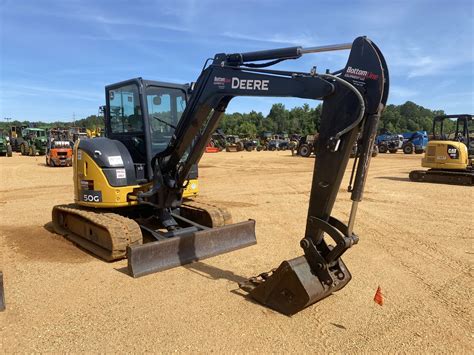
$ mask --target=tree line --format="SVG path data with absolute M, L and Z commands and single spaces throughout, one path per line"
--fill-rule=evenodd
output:
M 266 117 L 261 112 L 237 113 L 225 114 L 220 123 L 219 127 L 225 134 L 246 137 L 254 137 L 259 136 L 264 132 L 295 134 L 305 135 L 314 133 L 318 131 L 321 118 L 322 105 L 311 107 L 306 104 L 288 110 L 281 102 L 273 105 Z M 431 131 L 434 116 L 445 114 L 443 110 L 431 110 L 410 101 L 400 105 L 388 105 L 383 113 L 378 131 L 396 133 L 420 130 Z M 70 122 L 59 121 L 51 123 L 22 121 L 0 122 L 0 128 L 6 129 L 10 126 L 31 125 L 42 128 L 63 127 L 81 127 L 91 129 L 104 126 L 103 116 L 92 115 L 85 118 Z
M 265 132 L 296 134 L 306 135 L 315 133 L 319 130 L 322 108 L 321 104 L 312 109 L 307 103 L 300 107 L 294 107 L 288 111 L 283 104 L 279 103 L 273 105 L 268 115 L 266 116 L 259 112 L 225 114 L 218 127 L 227 134 L 232 134 L 241 136 L 252 137 L 258 136 Z M 424 130 L 430 132 L 432 128 L 433 117 L 446 114 L 441 110 L 432 110 L 425 108 L 410 101 L 408 101 L 401 105 L 388 105 L 382 115 L 379 127 L 379 132 L 383 133 L 387 132 L 396 133 L 411 131 Z

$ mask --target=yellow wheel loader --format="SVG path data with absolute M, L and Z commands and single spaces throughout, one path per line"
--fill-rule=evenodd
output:
M 420 182 L 428 182 L 467 185 L 474 185 L 474 168 L 473 164 L 474 154 L 474 133 L 473 116 L 468 114 L 462 114 L 458 115 L 446 115 L 434 117 L 432 137 L 427 146 L 425 155 L 422 159 L 422 167 L 429 168 L 429 170 L 415 170 L 410 172 L 409 177 L 411 181 Z
M 255 244 L 255 220 L 232 224 L 230 213 L 220 206 L 184 199 L 197 191 L 197 165 L 231 99 L 238 96 L 275 97 L 296 97 L 323 101 L 321 123 L 305 234 L 301 242 L 304 255 L 282 263 L 275 271 L 251 278 L 239 286 L 259 302 L 285 314 L 293 314 L 344 287 L 352 278 L 341 258 L 342 254 L 359 240 L 353 231 L 358 203 L 362 198 L 378 122 L 387 100 L 389 83 L 387 66 L 381 53 L 375 44 L 365 37 L 359 37 L 352 43 L 309 48 L 295 47 L 234 54 L 219 53 L 206 63 L 197 81 L 190 85 L 151 81 L 137 78 L 106 86 L 105 137 L 77 141 L 74 148 L 74 204 L 55 206 L 52 212 L 53 225 L 56 231 L 103 259 L 110 261 L 127 257 L 130 276 L 138 277 Z M 288 59 L 298 59 L 304 54 L 351 49 L 347 64 L 343 69 L 319 74 L 314 67 L 310 72 L 278 71 L 267 67 Z M 360 153 L 356 158 L 351 186 L 352 209 L 347 224 L 330 215 L 354 144 L 360 133 Z

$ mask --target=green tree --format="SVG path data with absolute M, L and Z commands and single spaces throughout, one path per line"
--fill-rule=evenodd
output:
M 252 122 L 246 121 L 245 121 L 238 127 L 237 134 L 242 137 L 247 137 L 252 138 L 256 136 L 257 130 L 255 126 Z
M 274 122 L 274 129 L 277 131 L 274 133 L 280 133 L 287 132 L 289 128 L 289 114 L 285 107 L 282 103 L 278 103 L 273 105 L 267 117 L 267 119 L 268 119 Z

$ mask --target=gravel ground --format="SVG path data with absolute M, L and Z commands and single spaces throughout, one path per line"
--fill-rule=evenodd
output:
M 364 200 L 360 205 L 355 229 L 361 242 L 345 254 L 344 259 L 354 279 L 342 290 L 292 317 L 286 317 L 251 301 L 238 291 L 237 282 L 277 266 L 282 261 L 302 254 L 299 243 L 304 231 L 314 158 L 293 157 L 287 152 L 205 153 L 200 168 L 201 199 L 222 204 L 232 212 L 235 222 L 253 218 L 257 221 L 258 245 L 135 280 L 121 271 L 126 261 L 107 263 L 92 256 L 49 230 L 52 205 L 72 202 L 72 168 L 49 168 L 44 165 L 44 157 L 25 157 L 15 154 L 13 158 L 0 157 L 0 268 L 4 273 L 7 310 L 0 314 L 0 352 L 174 352 L 339 352 L 473 352 L 472 264 L 473 246 L 473 191 L 471 187 L 413 183 L 408 180 L 408 171 L 419 168 L 421 156 L 381 155 L 373 159 Z M 347 221 L 350 205 L 349 194 L 344 192 L 348 178 L 346 173 L 334 212 L 336 217 Z M 385 305 L 381 307 L 373 302 L 374 292 L 379 284 L 385 296 Z

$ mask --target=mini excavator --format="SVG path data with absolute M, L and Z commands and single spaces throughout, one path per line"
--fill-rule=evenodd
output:
M 137 78 L 106 86 L 105 137 L 77 141 L 74 150 L 74 204 L 55 206 L 52 212 L 53 225 L 56 231 L 90 252 L 108 261 L 127 258 L 129 273 L 135 278 L 255 244 L 255 220 L 232 224 L 231 215 L 224 208 L 187 199 L 197 188 L 197 165 L 230 100 L 237 96 L 294 97 L 324 101 L 305 232 L 301 245 L 304 255 L 285 262 L 271 272 L 258 275 L 241 284 L 241 288 L 257 301 L 284 314 L 291 315 L 343 288 L 352 278 L 341 258 L 345 251 L 359 241 L 353 230 L 357 207 L 362 198 L 378 122 L 387 100 L 389 84 L 389 74 L 383 55 L 374 43 L 365 37 L 358 37 L 351 43 L 308 48 L 294 47 L 234 54 L 219 53 L 207 61 L 196 83 L 183 85 L 145 80 Z M 317 73 L 315 66 L 310 72 L 283 71 L 267 68 L 284 60 L 296 59 L 305 54 L 350 49 L 348 61 L 343 69 L 333 72 Z M 360 153 L 354 162 L 350 186 L 352 205 L 347 225 L 330 215 L 348 163 L 352 147 L 360 134 Z
M 429 168 L 428 170 L 414 170 L 409 173 L 409 180 L 416 182 L 424 182 L 466 185 L 470 186 L 474 185 L 474 134 L 473 115 L 467 114 L 460 114 L 458 115 L 450 115 L 436 116 L 433 120 L 433 126 L 431 138 L 427 146 L 425 155 L 422 160 L 422 167 Z M 450 130 L 450 126 L 455 129 Z

